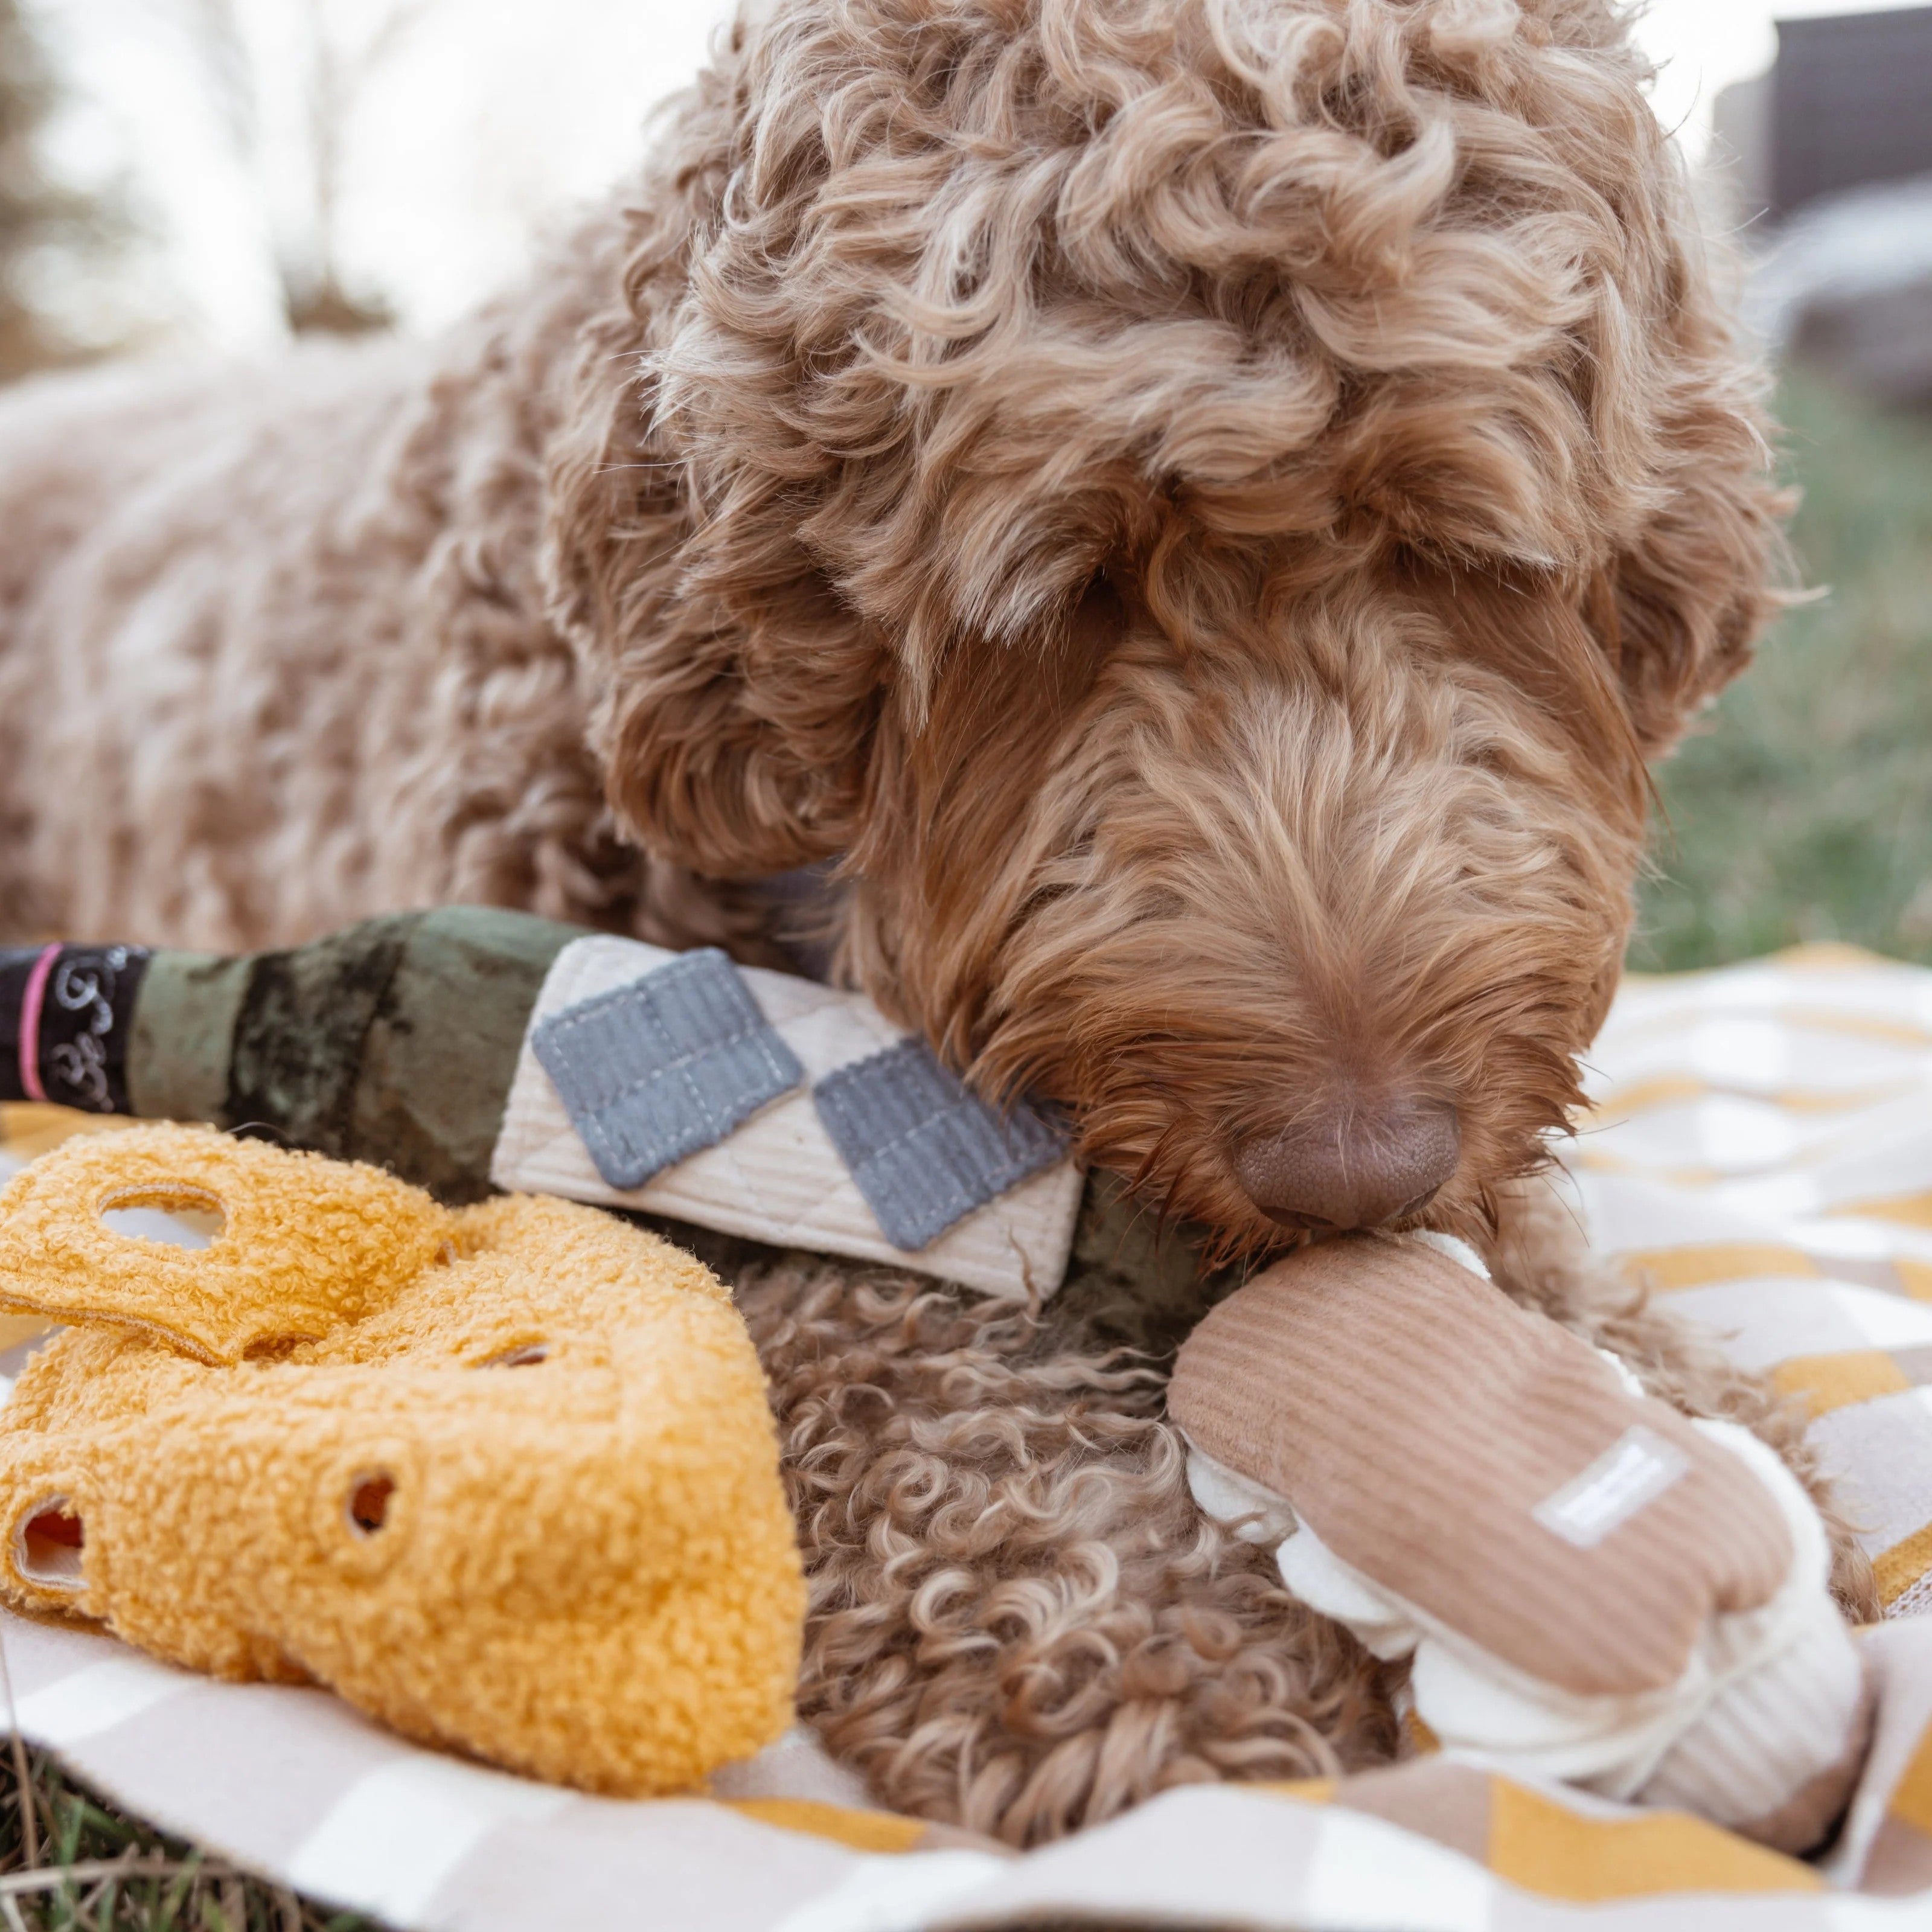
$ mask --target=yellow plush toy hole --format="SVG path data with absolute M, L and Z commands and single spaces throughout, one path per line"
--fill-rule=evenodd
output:
M 78 1589 L 82 1583 L 82 1552 L 85 1541 L 82 1522 L 64 1495 L 45 1498 L 23 1514 L 17 1522 L 11 1543 L 14 1568 L 26 1582 L 44 1587 Z
M 226 1212 L 220 1198 L 205 1190 L 183 1184 L 129 1189 L 109 1195 L 99 1204 L 100 1219 L 111 1231 L 124 1238 L 189 1249 L 206 1248 L 218 1238 L 226 1227 Z
M 477 1365 L 483 1368 L 514 1368 L 542 1364 L 548 1358 L 548 1348 L 545 1344 L 538 1342 L 514 1347 Z
M 350 1526 L 358 1536 L 371 1537 L 380 1532 L 387 1522 L 389 1503 L 397 1486 L 392 1478 L 386 1472 L 377 1470 L 359 1473 L 352 1481 L 346 1506 Z

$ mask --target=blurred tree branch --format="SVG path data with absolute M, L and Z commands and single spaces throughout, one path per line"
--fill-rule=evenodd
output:
M 296 210 L 279 217 L 269 208 L 268 224 L 285 316 L 292 332 L 354 334 L 392 326 L 394 311 L 381 293 L 352 286 L 340 256 L 340 208 L 352 128 L 368 86 L 430 13 L 436 0 L 391 0 L 376 8 L 358 34 L 344 29 L 338 0 L 301 0 L 301 192 Z M 238 164 L 262 191 L 270 172 L 268 115 L 261 64 L 236 0 L 160 0 L 177 20 L 202 71 L 208 98 Z
M 100 267 L 131 238 L 134 224 L 115 198 L 61 184 L 47 174 L 41 151 L 45 127 L 57 104 L 58 92 L 50 62 L 18 0 L 0 0 L 0 380 L 10 380 L 38 369 L 85 360 L 119 345 L 112 340 L 86 340 L 70 317 L 62 317 L 55 286 L 62 276 Z

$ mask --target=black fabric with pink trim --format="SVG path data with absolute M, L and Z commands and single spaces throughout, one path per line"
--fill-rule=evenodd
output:
M 125 1061 L 133 1010 L 149 954 L 143 948 L 50 945 L 42 948 L 0 950 L 0 1101 L 43 1101 L 103 1114 L 129 1112 Z

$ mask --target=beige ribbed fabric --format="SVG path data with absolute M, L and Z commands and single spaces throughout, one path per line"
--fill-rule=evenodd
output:
M 1170 1413 L 1195 1444 L 1220 1462 L 1285 1497 L 1330 1550 L 1358 1571 L 1532 1677 L 1584 1696 L 1659 1690 L 1677 1682 L 1711 1618 L 1766 1604 L 1790 1571 L 1794 1549 L 1778 1508 L 1747 1468 L 1660 1402 L 1633 1395 L 1595 1350 L 1441 1254 L 1415 1243 L 1366 1236 L 1319 1244 L 1280 1262 L 1209 1314 L 1182 1350 L 1168 1394 Z
M 1856 1652 L 1832 1626 L 1824 1624 L 1766 1666 L 1747 1672 L 1729 1684 L 1660 1761 L 1641 1790 L 1645 1804 L 1693 1810 L 1755 1840 L 1800 1855 L 1816 1846 L 1844 1809 L 1864 1760 L 1874 1717 L 1871 1691 Z M 1836 1754 L 1795 1790 L 1789 1789 L 1793 1741 L 1838 1740 Z

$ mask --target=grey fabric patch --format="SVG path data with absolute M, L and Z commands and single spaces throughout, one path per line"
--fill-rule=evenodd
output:
M 604 1180 L 615 1189 L 633 1190 L 664 1168 L 722 1140 L 760 1108 L 803 1082 L 804 1068 L 763 1016 L 734 967 L 720 950 L 708 948 L 686 954 L 639 978 L 546 1018 L 532 1031 L 531 1043 Z
M 821 1120 L 889 1241 L 908 1252 L 922 1249 L 968 1214 L 1061 1157 L 1066 1147 L 1062 1133 L 1041 1114 L 1022 1102 L 1004 1116 L 974 1095 L 918 1040 L 910 1040 L 832 1072 L 815 1087 L 813 1096 Z

